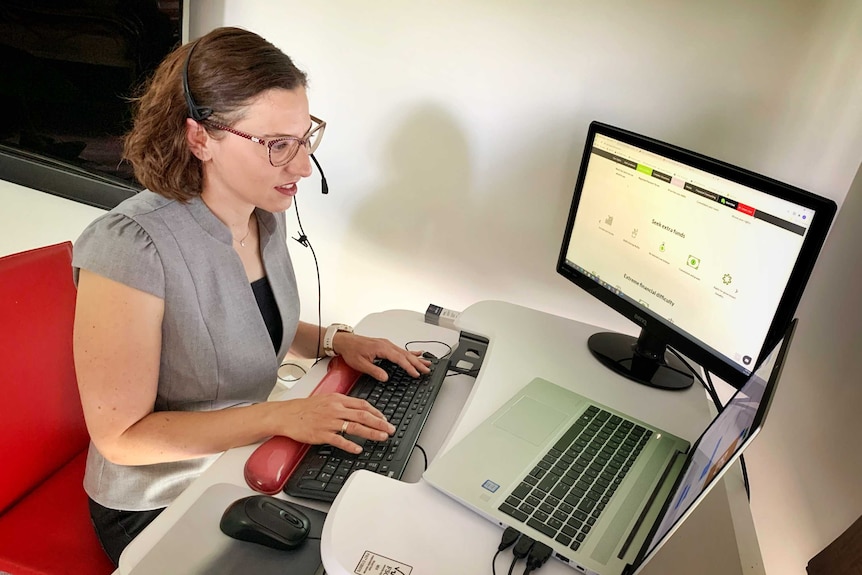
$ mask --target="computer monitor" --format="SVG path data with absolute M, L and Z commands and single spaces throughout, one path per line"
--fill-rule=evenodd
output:
M 639 337 L 610 332 L 594 333 L 587 342 L 593 355 L 606 366 L 635 381 L 664 389 L 685 389 L 694 382 L 690 369 L 667 350 L 669 346 L 738 389 L 755 369 L 764 350 L 772 349 L 789 325 L 838 207 L 831 200 L 688 150 L 595 121 L 590 125 L 557 266 L 559 273 L 641 327 Z

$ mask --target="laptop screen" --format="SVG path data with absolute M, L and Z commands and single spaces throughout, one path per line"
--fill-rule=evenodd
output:
M 680 479 L 663 517 L 647 549 L 647 553 L 652 552 L 692 505 L 740 450 L 745 443 L 760 426 L 767 405 L 761 406 L 768 383 L 774 384 L 777 378 L 772 376 L 772 371 L 788 339 L 785 335 L 785 340 L 779 343 L 742 388 L 735 393 L 724 409 L 712 422 L 692 449 L 688 467 Z M 771 393 L 771 388 L 766 396 L 767 404 Z

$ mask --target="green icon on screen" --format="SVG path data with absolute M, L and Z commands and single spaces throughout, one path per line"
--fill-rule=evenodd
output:
M 700 264 L 700 258 L 698 258 L 692 255 L 689 255 L 687 261 L 687 265 L 695 269 L 698 269 Z

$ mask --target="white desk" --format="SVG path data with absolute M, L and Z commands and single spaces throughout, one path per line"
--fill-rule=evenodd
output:
M 475 380 L 462 375 L 448 378 L 419 441 L 430 457 L 449 447 L 534 377 L 541 377 L 588 395 L 599 401 L 690 440 L 695 440 L 711 417 L 708 398 L 698 385 L 681 392 L 666 392 L 638 385 L 610 372 L 590 355 L 585 342 L 599 328 L 502 302 L 480 302 L 463 311 L 458 321 L 459 329 L 483 335 L 491 340 L 482 370 Z M 364 472 L 353 474 L 333 505 L 325 525 L 322 546 L 323 561 L 329 575 L 352 574 L 365 550 L 386 556 L 413 567 L 413 573 L 487 573 L 501 534 L 500 528 L 470 512 L 421 481 L 422 458 L 414 454 L 402 483 Z M 642 572 L 646 574 L 691 573 L 731 575 L 764 573 L 753 524 L 739 471 L 733 469 Z M 219 482 L 244 486 L 243 466 L 256 445 L 227 451 L 138 537 L 121 556 L 119 574 L 128 575 L 133 568 L 207 488 Z M 458 341 L 458 332 L 425 324 L 422 313 L 391 311 L 367 316 L 356 328 L 363 335 L 386 337 L 401 345 L 413 340 L 441 340 L 453 345 Z M 326 372 L 322 361 L 281 399 L 306 396 Z M 541 569 L 545 575 L 574 573 L 566 566 L 552 559 Z M 409 347 L 441 353 L 446 350 L 441 345 L 424 343 Z M 512 554 L 503 552 L 496 568 L 505 574 Z M 301 504 L 326 510 L 326 505 L 297 500 Z

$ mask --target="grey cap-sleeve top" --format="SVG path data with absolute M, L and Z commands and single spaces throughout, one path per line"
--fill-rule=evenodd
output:
M 278 367 L 291 345 L 299 319 L 299 301 L 294 273 L 286 244 L 285 216 L 256 209 L 263 263 L 279 309 L 283 326 L 283 337 L 277 355 L 241 262 L 232 245 L 232 237 L 227 227 L 217 219 L 199 197 L 183 204 L 144 190 L 93 222 L 75 243 L 73 259 L 74 270 L 84 269 L 160 297 L 165 301 L 159 379 L 154 411 L 202 411 L 219 409 L 265 401 L 276 381 Z M 165 507 L 213 461 L 216 456 L 165 464 L 126 466 L 110 463 L 90 444 L 84 486 L 91 498 L 105 507 L 136 511 Z

